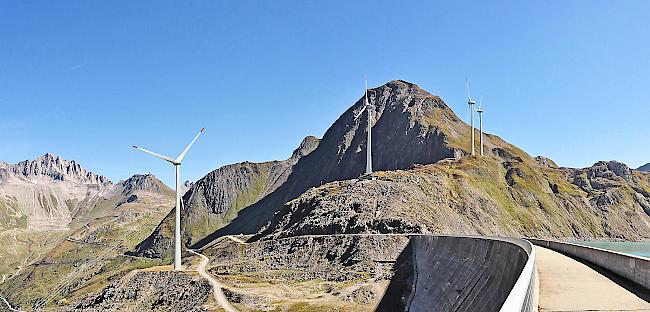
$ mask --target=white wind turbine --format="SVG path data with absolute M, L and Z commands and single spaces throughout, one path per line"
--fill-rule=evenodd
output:
M 372 126 L 372 119 L 374 119 L 372 116 L 372 109 L 375 107 L 368 102 L 368 96 L 367 77 L 363 77 L 365 78 L 365 97 L 364 99 L 365 103 L 364 107 L 355 117 L 355 121 L 362 115 L 364 111 L 367 111 L 367 151 L 366 170 L 366 174 L 372 173 L 372 155 L 371 148 L 372 136 L 371 132 Z
M 482 113 L 484 112 L 482 109 L 482 96 L 481 96 L 478 110 L 476 110 L 479 116 L 479 132 L 480 156 L 483 156 L 484 152 L 483 151 L 483 139 L 482 120 Z
M 132 146 L 135 148 L 144 152 L 162 159 L 173 164 L 175 168 L 176 186 L 176 197 L 175 220 L 175 241 L 174 264 L 174 270 L 177 271 L 181 270 L 181 249 L 180 226 L 181 193 L 180 174 L 180 167 L 183 159 L 190 148 L 195 142 L 204 130 L 203 127 L 196 136 L 179 156 L 175 159 L 155 153 L 137 146 Z
M 474 128 L 474 114 L 473 105 L 475 105 L 475 100 L 474 102 L 471 98 L 468 81 L 466 80 L 467 91 L 468 95 L 468 104 L 471 122 L 471 144 L 470 142 L 471 150 L 471 155 L 475 157 L 475 146 L 474 142 L 475 138 L 474 139 L 475 133 Z

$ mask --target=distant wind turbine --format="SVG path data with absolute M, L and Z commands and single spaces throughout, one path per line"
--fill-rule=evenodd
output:
M 190 148 L 195 142 L 204 130 L 203 127 L 196 136 L 179 156 L 175 159 L 146 150 L 137 146 L 132 146 L 135 148 L 144 152 L 162 159 L 173 164 L 175 168 L 176 182 L 176 197 L 175 220 L 175 237 L 174 270 L 177 271 L 181 270 L 181 249 L 180 226 L 181 195 L 180 170 L 181 162 Z
M 355 117 L 355 121 L 362 115 L 364 111 L 367 111 L 367 151 L 366 170 L 366 174 L 372 173 L 372 155 L 371 148 L 372 136 L 371 132 L 372 126 L 372 110 L 374 106 L 369 104 L 368 97 L 367 77 L 364 77 L 365 81 L 365 97 L 364 99 L 365 103 L 364 107 Z
M 479 116 L 479 136 L 480 152 L 480 156 L 482 156 L 484 155 L 483 148 L 483 139 L 482 120 L 482 113 L 484 112 L 482 109 L 482 96 L 481 96 L 479 104 L 479 108 L 478 108 L 477 112 Z
M 471 144 L 470 142 L 471 150 L 471 155 L 475 157 L 475 144 L 474 139 L 475 141 L 474 135 L 475 137 L 474 128 L 475 130 L 474 123 L 474 112 L 473 107 L 475 104 L 475 100 L 474 102 L 471 98 L 468 81 L 466 80 L 467 91 L 468 95 L 468 104 L 471 122 Z

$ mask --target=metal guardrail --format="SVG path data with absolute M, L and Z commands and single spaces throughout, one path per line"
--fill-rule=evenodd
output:
M 537 297 L 536 284 L 537 280 L 536 259 L 536 254 L 533 245 L 529 241 L 523 240 L 519 241 L 523 241 L 523 245 L 519 243 L 517 244 L 525 250 L 528 255 L 528 259 L 520 275 L 505 301 L 500 310 L 502 312 L 530 312 L 537 311 L 537 305 L 536 307 Z
M 536 245 L 551 249 L 580 259 L 607 270 L 631 281 L 646 289 L 650 290 L 650 259 L 594 247 L 586 246 L 572 243 L 538 239 L 527 239 Z

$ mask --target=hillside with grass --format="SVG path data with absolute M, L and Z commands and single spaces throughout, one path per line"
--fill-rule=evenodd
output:
M 39 308 L 66 304 L 102 289 L 115 280 L 134 270 L 169 263 L 170 259 L 152 259 L 140 258 L 124 255 L 146 238 L 173 206 L 174 192 L 153 176 L 154 175 L 135 175 L 129 179 L 116 184 L 107 192 L 97 198 L 95 203 L 84 214 L 76 214 L 69 224 L 68 230 L 34 232 L 15 228 L 13 233 L 18 233 L 11 242 L 17 248 L 8 250 L 12 253 L 10 259 L 20 259 L 15 265 L 18 269 L 4 276 L 0 288 L 0 295 L 18 306 L 25 308 Z

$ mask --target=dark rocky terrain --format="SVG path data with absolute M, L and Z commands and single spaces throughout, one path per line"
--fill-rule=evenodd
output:
M 637 169 L 637 170 L 642 171 L 650 171 L 650 163 L 646 164 L 638 168 Z
M 98 294 L 84 298 L 73 304 L 68 308 L 61 309 L 61 311 L 187 311 L 209 311 L 201 306 L 207 303 L 213 290 L 206 279 L 170 272 L 133 272 L 125 276 L 106 287 Z

